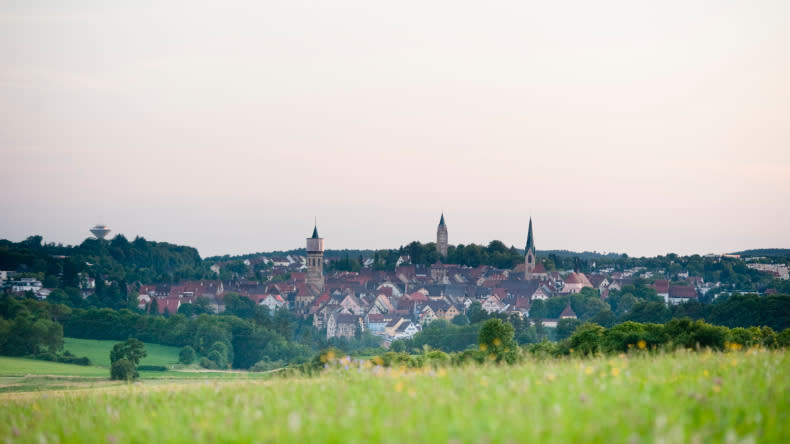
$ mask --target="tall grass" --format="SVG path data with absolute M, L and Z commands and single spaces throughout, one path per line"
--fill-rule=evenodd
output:
M 790 428 L 790 354 L 780 351 L 751 350 L 732 353 L 681 352 L 662 355 L 639 354 L 597 358 L 529 361 L 516 366 L 490 366 L 437 369 L 388 369 L 353 362 L 331 369 L 317 378 L 278 378 L 266 381 L 216 381 L 193 384 L 127 385 L 113 392 L 82 392 L 60 396 L 35 395 L 32 399 L 7 401 L 0 408 L 0 435 L 11 442 L 361 442 L 538 442 L 542 443 L 695 442 L 785 442 Z

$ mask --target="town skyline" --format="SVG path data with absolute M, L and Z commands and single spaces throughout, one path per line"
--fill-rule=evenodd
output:
M 289 247 L 277 248 L 265 248 L 254 250 L 242 250 L 235 252 L 219 252 L 215 254 L 204 254 L 197 245 L 175 242 L 171 240 L 149 238 L 141 234 L 131 235 L 122 232 L 118 232 L 106 224 L 97 224 L 88 230 L 92 235 L 72 243 L 49 239 L 38 233 L 32 233 L 20 239 L 7 239 L 13 241 L 21 241 L 30 236 L 42 236 L 44 243 L 61 243 L 65 245 L 78 245 L 87 239 L 96 238 L 102 238 L 109 241 L 116 235 L 122 235 L 131 241 L 138 236 L 145 238 L 150 241 L 164 242 L 196 248 L 204 258 L 222 256 L 240 256 L 258 253 L 301 250 L 303 246 L 293 245 Z M 757 246 L 716 251 L 698 252 L 688 252 L 670 251 L 649 255 L 635 255 L 627 252 L 602 249 L 556 248 L 547 247 L 535 248 L 533 233 L 533 221 L 531 216 L 528 221 L 528 228 L 525 232 L 524 239 L 527 245 L 531 245 L 532 251 L 566 251 L 578 253 L 589 252 L 603 254 L 626 254 L 632 257 L 651 257 L 669 254 L 677 254 L 682 256 L 714 254 L 724 254 L 747 250 L 785 248 L 779 245 Z M 516 243 L 509 243 L 495 237 L 486 241 L 476 242 L 452 242 L 452 235 L 448 235 L 448 226 L 445 222 L 445 215 L 442 211 L 438 225 L 439 231 L 433 239 L 415 239 L 404 241 L 396 246 L 372 247 L 350 247 L 342 245 L 326 248 L 327 251 L 356 250 L 379 250 L 396 249 L 415 241 L 423 243 L 445 244 L 442 256 L 446 256 L 446 245 L 453 246 L 475 244 L 485 246 L 494 241 L 501 241 L 508 247 L 513 247 L 526 252 L 525 248 Z M 316 235 L 319 226 L 318 218 L 314 216 L 312 235 L 307 238 L 309 243 L 311 237 Z M 98 230 L 107 232 L 99 235 L 94 231 Z
M 498 2 L 485 7 L 447 2 L 377 5 L 348 0 L 322 5 L 264 3 L 241 7 L 196 1 L 188 8 L 167 4 L 68 3 L 47 1 L 0 5 L 0 109 L 0 237 L 17 241 L 38 233 L 49 242 L 79 243 L 87 236 L 86 227 L 105 222 L 117 233 L 194 246 L 205 256 L 294 248 L 316 214 L 334 248 L 393 248 L 413 240 L 430 241 L 437 213 L 446 212 L 453 243 L 485 243 L 495 239 L 521 247 L 529 217 L 534 216 L 543 248 L 619 252 L 634 256 L 726 252 L 740 249 L 790 246 L 790 100 L 790 3 L 778 1 L 723 5 L 706 2 L 669 1 L 654 5 L 611 0 L 589 3 Z

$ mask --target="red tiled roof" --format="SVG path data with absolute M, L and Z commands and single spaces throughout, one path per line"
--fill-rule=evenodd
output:
M 655 280 L 653 286 L 653 287 L 657 292 L 658 293 L 668 293 L 669 291 L 669 282 L 670 281 L 661 279 L 662 280 Z
M 695 289 L 691 286 L 669 286 L 669 298 L 684 298 L 688 299 L 697 298 L 698 296 Z

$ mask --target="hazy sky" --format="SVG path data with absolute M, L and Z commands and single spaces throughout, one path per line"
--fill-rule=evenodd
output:
M 0 237 L 17 241 L 41 233 L 47 242 L 80 243 L 94 224 L 104 222 L 116 233 L 195 246 L 203 256 L 303 247 L 316 215 L 328 248 L 390 248 L 416 240 L 433 242 L 440 213 L 445 211 L 451 244 L 497 240 L 523 248 L 529 217 L 533 215 L 537 248 L 626 252 L 632 255 L 723 252 L 755 247 L 790 247 L 790 1 L 601 0 L 597 1 L 252 1 L 246 2 L 0 1 Z

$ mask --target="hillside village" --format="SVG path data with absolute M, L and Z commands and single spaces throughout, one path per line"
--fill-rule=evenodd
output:
M 556 327 L 559 319 L 576 319 L 569 296 L 581 292 L 593 294 L 605 302 L 610 292 L 635 284 L 636 279 L 647 283 L 667 305 L 696 301 L 720 285 L 680 269 L 668 276 L 665 270 L 640 267 L 616 271 L 612 268 L 603 268 L 587 275 L 573 269 L 548 271 L 536 256 L 533 228 L 530 219 L 523 262 L 512 269 L 500 269 L 485 265 L 473 267 L 442 263 L 441 259 L 430 265 L 414 265 L 408 256 L 399 257 L 394 270 L 374 270 L 372 259 L 363 260 L 359 272 L 346 271 L 325 273 L 324 268 L 330 261 L 324 258 L 324 239 L 319 236 L 317 226 L 306 242 L 306 255 L 256 256 L 243 261 L 245 268 L 231 279 L 189 280 L 173 284 L 139 285 L 129 284 L 129 293 L 136 295 L 137 306 L 141 311 L 171 314 L 179 312 L 185 304 L 199 304 L 209 312 L 220 313 L 225 310 L 224 297 L 234 292 L 273 312 L 283 308 L 309 320 L 316 329 L 326 331 L 326 337 L 353 337 L 366 330 L 387 342 L 410 338 L 437 318 L 449 321 L 468 312 L 474 303 L 486 312 L 531 319 L 546 327 Z M 0 272 L 1 281 L 15 293 L 32 292 L 44 300 L 49 290 L 34 278 L 14 279 L 14 272 Z M 559 317 L 535 319 L 529 312 L 536 302 L 559 298 L 568 299 Z M 789 278 L 786 264 L 751 263 L 748 267 L 784 280 Z M 443 214 L 437 229 L 436 249 L 440 258 L 447 256 L 449 237 Z M 88 292 L 96 286 L 92 278 L 83 278 L 83 292 Z M 218 262 L 210 268 L 218 275 L 230 262 Z

